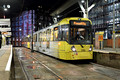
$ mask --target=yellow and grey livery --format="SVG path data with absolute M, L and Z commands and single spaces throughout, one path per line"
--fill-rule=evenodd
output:
M 46 28 L 40 30 L 34 33 L 33 38 L 33 49 L 35 50 L 51 56 L 64 60 L 76 60 L 89 59 L 93 59 L 93 51 L 92 34 L 92 29 L 91 27 L 92 23 L 89 19 L 85 18 L 75 17 L 71 17 L 69 18 L 65 18 L 63 19 L 59 22 Z M 31 48 L 31 42 L 30 41 L 26 42 L 26 48 Z M 29 35 L 28 39 L 30 37 Z

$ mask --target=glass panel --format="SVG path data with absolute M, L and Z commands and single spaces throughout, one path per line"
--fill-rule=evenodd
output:
M 69 35 L 69 30 L 68 25 L 62 25 L 61 28 L 61 40 L 65 40 L 68 41 Z
M 46 34 L 47 38 L 47 41 L 50 41 L 50 35 L 51 37 L 50 33 L 51 35 L 51 30 L 49 28 L 47 31 L 47 36 Z
M 42 41 L 44 41 L 44 32 L 42 32 L 41 37 L 42 37 Z
M 40 31 L 39 36 L 39 41 L 41 41 L 42 40 L 41 35 L 42 33 Z
M 37 34 L 33 35 L 33 41 L 36 42 L 37 42 Z
M 55 30 L 54 33 L 54 41 L 57 41 L 58 39 L 58 30 Z
M 78 27 L 80 28 L 73 28 L 69 29 L 71 30 L 71 35 L 70 39 L 71 43 L 91 43 L 91 37 L 92 39 L 91 34 L 91 32 L 89 28 L 82 28 Z
M 44 35 L 43 38 L 44 36 L 44 41 L 46 41 L 46 31 L 44 31 Z
M 51 41 L 53 41 L 53 29 L 51 29 Z

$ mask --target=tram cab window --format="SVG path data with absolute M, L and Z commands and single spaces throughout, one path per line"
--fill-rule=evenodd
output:
M 69 29 L 71 30 L 70 33 L 71 31 L 70 35 L 72 35 L 70 37 L 70 41 L 73 43 L 91 43 L 92 36 L 91 33 L 91 29 L 89 28 L 80 27 L 78 28 L 73 28 Z
M 83 28 L 78 28 L 77 31 L 75 38 L 77 40 L 81 39 L 82 40 L 86 39 L 85 38 L 85 29 Z
M 69 34 L 68 30 L 69 32 L 68 25 L 62 25 L 61 28 L 61 33 L 60 31 L 61 36 L 61 40 L 65 40 L 68 41 L 69 35 Z

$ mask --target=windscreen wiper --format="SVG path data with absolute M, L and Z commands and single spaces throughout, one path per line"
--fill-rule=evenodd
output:
M 82 48 L 84 48 L 82 44 L 80 43 L 78 44 L 80 44 Z

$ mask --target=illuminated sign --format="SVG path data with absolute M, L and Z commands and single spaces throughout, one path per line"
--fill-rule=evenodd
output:
M 86 26 L 87 24 L 84 22 L 73 22 L 74 25 L 82 25 Z
M 103 35 L 99 35 L 98 38 L 99 41 L 103 41 Z
M 72 27 L 73 26 L 90 26 L 90 22 L 88 21 L 82 21 L 72 20 L 70 22 Z

